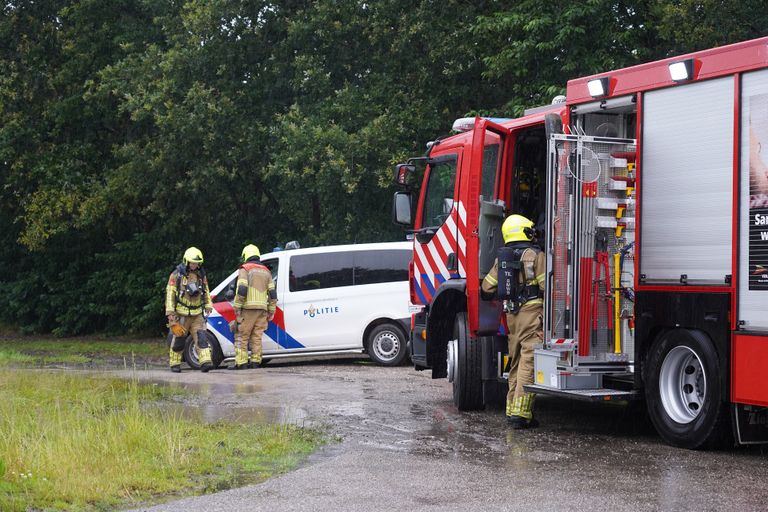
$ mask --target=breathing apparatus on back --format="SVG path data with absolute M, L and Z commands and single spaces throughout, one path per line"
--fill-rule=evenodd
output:
M 520 215 L 511 215 L 504 222 L 502 226 L 502 233 L 505 244 L 498 252 L 498 280 L 497 295 L 499 299 L 504 301 L 504 308 L 506 312 L 516 314 L 527 301 L 539 297 L 539 290 L 538 285 L 527 285 L 536 278 L 533 261 L 522 262 L 522 256 L 527 249 L 537 249 L 533 243 L 535 236 L 535 229 L 532 221 Z

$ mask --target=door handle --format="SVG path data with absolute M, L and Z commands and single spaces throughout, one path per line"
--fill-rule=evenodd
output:
M 446 259 L 446 266 L 449 271 L 457 271 L 458 269 L 457 262 L 456 253 L 449 253 Z
M 416 238 L 419 243 L 424 244 L 428 243 L 432 239 L 436 232 L 433 228 L 425 228 L 420 230 L 416 233 Z

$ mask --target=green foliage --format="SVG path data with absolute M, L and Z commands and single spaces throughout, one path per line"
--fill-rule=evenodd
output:
M 618 2 L 614 0 L 568 0 L 561 2 L 541 2 L 534 0 L 525 0 L 487 16 L 480 16 L 472 33 L 489 48 L 484 58 L 487 67 L 484 73 L 490 77 L 503 78 L 510 92 L 506 109 L 510 114 L 520 115 L 525 108 L 535 105 L 548 104 L 556 94 L 564 94 L 567 79 L 648 61 L 652 46 L 647 44 L 654 29 L 648 23 L 647 2 Z
M 658 28 L 659 43 L 653 54 L 661 58 L 764 36 L 768 33 L 768 5 L 762 0 L 744 0 L 737 2 L 730 2 L 719 0 L 683 0 L 667 1 L 657 0 L 651 3 L 651 12 Z
M 754 0 L 732 3 L 710 0 L 567 0 L 562 2 L 423 0 L 342 1 L 186 0 L 178 3 L 153 0 L 53 0 L 38 3 L 27 0 L 2 4 L 0 19 L 0 264 L 0 321 L 28 331 L 69 335 L 93 331 L 158 333 L 163 327 L 163 286 L 186 246 L 201 247 L 212 284 L 233 270 L 243 244 L 256 243 L 265 252 L 277 243 L 297 238 L 303 245 L 390 240 L 403 236 L 390 222 L 391 167 L 406 156 L 423 153 L 425 142 L 448 132 L 452 119 L 468 114 L 512 116 L 562 93 L 568 79 L 690 51 L 768 34 L 768 4 Z

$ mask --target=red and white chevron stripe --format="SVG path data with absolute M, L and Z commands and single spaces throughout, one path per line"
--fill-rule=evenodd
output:
M 455 204 L 446 220 L 427 244 L 421 244 L 414 238 L 414 251 L 413 255 L 414 267 L 414 285 L 415 294 L 421 304 L 425 305 L 430 303 L 440 285 L 447 280 L 466 277 L 465 265 L 466 261 L 466 209 L 461 201 Z M 447 258 L 450 253 L 456 253 L 458 261 L 458 272 L 451 273 L 446 266 Z

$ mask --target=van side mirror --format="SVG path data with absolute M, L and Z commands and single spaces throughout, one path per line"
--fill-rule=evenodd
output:
M 235 296 L 234 290 L 236 283 L 233 282 L 230 286 L 228 286 L 225 293 L 225 297 L 227 301 L 233 301 Z
M 393 200 L 393 223 L 404 226 L 411 226 L 413 221 L 412 217 L 411 198 L 411 194 L 408 192 L 395 192 Z
M 416 170 L 415 165 L 409 164 L 398 164 L 395 168 L 394 177 L 395 183 L 400 186 L 407 187 L 411 178 L 415 173 Z

